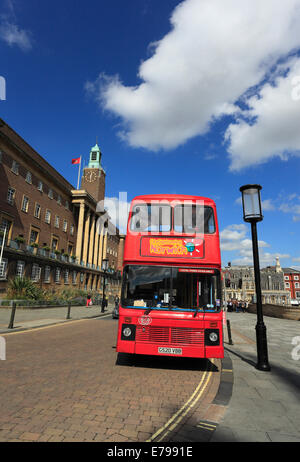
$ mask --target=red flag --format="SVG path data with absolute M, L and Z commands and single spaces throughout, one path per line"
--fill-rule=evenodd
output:
M 80 159 L 81 159 L 79 156 L 78 158 L 72 159 L 72 164 L 80 164 Z

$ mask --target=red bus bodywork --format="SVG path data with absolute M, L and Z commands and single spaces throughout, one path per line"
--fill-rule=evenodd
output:
M 196 196 L 168 195 L 147 195 L 135 197 L 132 202 L 130 208 L 124 251 L 123 274 L 123 295 L 124 289 L 124 269 L 144 266 L 161 268 L 176 269 L 177 273 L 192 273 L 195 280 L 198 276 L 214 274 L 221 280 L 221 260 L 219 240 L 219 233 L 215 203 L 212 199 Z M 162 307 L 158 308 L 145 306 L 125 306 L 122 295 L 119 310 L 119 316 L 117 346 L 117 351 L 136 354 L 175 356 L 205 358 L 224 358 L 221 289 L 221 285 L 219 281 L 219 296 L 213 309 L 170 309 Z M 206 207 L 213 209 L 215 225 L 214 233 L 205 234 L 189 233 L 183 232 L 179 233 L 174 230 L 174 206 L 182 203 L 196 204 L 200 202 Z M 156 204 L 171 204 L 172 210 L 171 229 L 167 231 L 154 232 L 134 231 L 130 229 L 133 207 L 139 203 Z M 184 254 L 180 254 L 181 245 L 186 246 L 192 241 L 194 245 L 192 251 Z M 209 338 L 210 333 L 217 333 L 219 338 L 215 345 Z M 132 334 L 128 340 L 123 333 L 128 326 Z M 199 283 L 197 281 L 197 298 Z M 164 247 L 165 242 L 170 245 Z

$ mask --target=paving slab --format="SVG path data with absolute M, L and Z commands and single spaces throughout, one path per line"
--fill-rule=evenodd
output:
M 264 317 L 267 330 L 269 361 L 271 368 L 269 372 L 260 371 L 255 368 L 257 357 L 255 328 L 257 320 L 256 315 L 248 313 L 226 313 L 226 317 L 230 322 L 232 334 L 233 346 L 226 343 L 227 336 L 225 330 L 225 350 L 232 361 L 233 375 L 233 384 L 232 395 L 224 415 L 218 424 L 210 440 L 212 442 L 300 442 L 300 359 L 296 359 L 292 352 L 295 347 L 295 338 L 300 336 L 300 324 L 296 321 Z

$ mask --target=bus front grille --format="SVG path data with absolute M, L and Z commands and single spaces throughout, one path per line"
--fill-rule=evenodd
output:
M 152 326 L 142 327 L 138 326 L 137 328 L 136 335 L 136 341 L 141 342 L 164 343 L 169 343 L 169 328 L 167 327 Z
M 136 341 L 140 342 L 159 343 L 177 345 L 195 345 L 199 346 L 204 345 L 204 329 L 199 329 L 176 327 L 143 326 L 137 326 L 136 335 Z
M 204 329 L 199 329 L 175 327 L 176 328 L 171 328 L 171 343 L 173 344 L 177 344 L 200 345 L 204 345 Z

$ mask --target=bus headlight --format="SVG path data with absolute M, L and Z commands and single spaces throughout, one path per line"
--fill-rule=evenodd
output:
M 131 336 L 132 331 L 131 330 L 129 327 L 127 327 L 123 329 L 123 334 L 126 338 L 127 337 Z
M 135 339 L 136 326 L 133 324 L 122 324 L 121 333 L 121 339 L 123 340 L 127 340 L 134 341 Z
M 218 329 L 205 329 L 205 345 L 210 346 L 216 346 L 220 344 L 220 340 L 219 331 Z
M 209 337 L 210 341 L 215 343 L 218 339 L 218 336 L 216 332 L 211 332 L 209 335 Z

